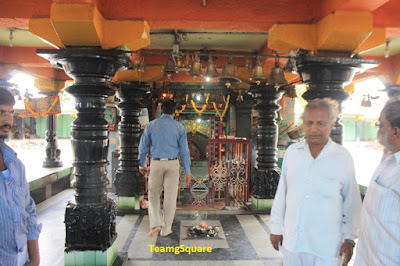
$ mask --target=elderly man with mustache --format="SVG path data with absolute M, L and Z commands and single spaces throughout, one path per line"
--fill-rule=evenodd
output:
M 35 203 L 30 196 L 28 183 L 26 179 L 24 164 L 17 158 L 17 154 L 3 141 L 10 135 L 13 118 L 15 100 L 11 93 L 5 88 L 0 88 L 0 229 L 0 265 L 39 265 L 39 253 L 38 240 L 41 229 L 41 224 L 37 224 L 36 211 Z

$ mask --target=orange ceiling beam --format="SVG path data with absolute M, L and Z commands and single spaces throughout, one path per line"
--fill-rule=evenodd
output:
M 365 75 L 372 74 L 376 76 L 381 76 L 383 75 L 390 85 L 400 85 L 400 54 L 396 54 L 398 55 L 391 56 L 388 58 L 379 57 L 373 56 L 365 56 L 364 59 L 367 59 L 378 60 L 381 62 L 379 66 L 375 68 L 370 69 L 365 72 Z
M 370 1 L 362 0 L 323 0 L 325 1 L 321 1 L 321 15 L 324 16 L 328 15 L 329 13 L 334 12 L 338 10 L 345 11 L 362 11 L 371 12 L 377 9 L 383 5 L 390 1 L 391 0 L 368 0 Z
M 36 55 L 36 49 L 38 48 L 32 47 L 18 47 L 0 46 L 0 62 L 6 63 L 21 64 L 33 64 L 37 65 L 50 66 L 50 63 L 46 60 L 40 56 Z
M 225 0 L 215 1 L 209 1 L 206 6 L 203 6 L 201 1 L 189 1 L 185 0 L 171 1 L 148 0 L 144 1 L 136 0 L 129 1 L 123 0 L 82 1 L 72 0 L 68 1 L 54 1 L 56 3 L 67 4 L 83 4 L 94 3 L 106 20 L 143 20 L 148 21 L 150 28 L 156 29 L 160 28 L 177 29 L 184 27 L 188 29 L 238 30 L 239 31 L 267 31 L 271 26 L 279 21 L 284 22 L 298 22 L 311 21 L 314 17 L 318 16 L 318 7 L 319 0 L 311 0 L 306 6 L 302 1 L 288 0 L 283 0 L 277 1 L 273 0 L 263 1 L 256 0 L 240 1 Z M 28 27 L 28 20 L 32 17 L 49 17 L 51 13 L 51 4 L 54 2 L 50 0 L 22 1 L 24 0 L 7 0 L 2 2 L 8 7 L 0 10 L 0 27 L 12 27 L 18 18 L 19 26 Z
M 390 0 L 390 1 L 380 7 L 373 12 L 374 18 L 374 25 L 377 27 L 399 28 L 400 28 L 400 1 L 396 0 Z
M 161 28 L 178 29 L 184 27 L 188 29 L 202 29 L 252 31 L 266 31 L 273 25 L 277 23 L 312 23 L 331 13 L 339 10 L 348 11 L 364 11 L 373 12 L 374 18 L 374 27 L 400 27 L 400 4 L 398 0 L 327 0 L 321 1 L 317 0 L 307 1 L 306 5 L 304 1 L 292 0 L 273 0 L 261 1 L 257 0 L 239 1 L 226 0 L 208 1 L 205 7 L 200 1 L 189 1 L 185 0 L 171 1 L 148 0 L 144 1 L 138 0 L 53 0 L 3 0 L 1 5 L 6 8 L 0 9 L 0 27 L 28 27 L 30 17 L 50 17 L 52 3 L 85 4 L 95 4 L 101 13 L 106 19 L 117 20 L 129 20 L 140 19 L 148 21 L 150 28 L 155 29 Z

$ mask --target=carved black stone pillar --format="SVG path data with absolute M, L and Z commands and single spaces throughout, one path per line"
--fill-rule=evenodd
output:
M 138 152 L 138 148 L 140 140 L 141 130 L 141 126 L 139 123 L 139 119 L 140 111 L 142 106 L 140 102 L 150 91 L 150 89 L 148 85 L 137 83 L 120 83 L 116 85 L 118 98 L 121 100 L 118 105 L 121 115 L 121 120 L 119 124 L 120 151 L 119 164 L 114 183 L 116 190 L 116 194 L 119 198 L 117 201 L 117 209 L 134 209 L 133 205 L 129 203 L 129 199 L 124 199 L 124 197 L 128 197 L 132 199 L 144 195 L 145 189 L 145 178 L 139 171 Z
M 43 167 L 46 168 L 58 167 L 62 167 L 63 165 L 62 161 L 60 159 L 61 150 L 59 148 L 58 150 L 57 135 L 57 116 L 53 114 L 54 115 L 47 115 L 47 129 L 45 133 L 45 138 L 47 142 L 46 149 L 46 156 L 43 162 Z
M 70 201 L 67 206 L 65 215 L 66 233 L 66 252 L 77 250 L 83 251 L 88 250 L 107 250 L 114 242 L 116 238 L 115 223 L 115 204 L 113 200 L 107 197 L 106 187 L 108 182 L 106 176 L 106 169 L 109 144 L 108 137 L 108 126 L 104 116 L 104 111 L 106 107 L 106 98 L 114 94 L 114 91 L 109 88 L 106 81 L 118 71 L 128 65 L 128 58 L 122 50 L 103 50 L 95 48 L 68 48 L 57 50 L 38 49 L 37 53 L 50 60 L 52 64 L 63 68 L 67 74 L 74 78 L 75 83 L 67 88 L 67 92 L 75 96 L 77 114 L 75 119 L 72 123 L 72 135 L 73 161 L 75 181 L 75 201 Z
M 46 156 L 43 162 L 43 167 L 45 168 L 60 167 L 64 165 L 60 159 L 61 150 L 58 149 L 57 134 L 57 116 L 53 114 L 54 115 L 47 115 L 46 120 L 47 118 L 47 129 L 45 133 L 45 138 L 47 142 L 46 149 Z M 48 96 L 55 96 L 59 93 L 55 92 L 57 93 L 42 93 Z
M 274 199 L 279 180 L 279 176 L 277 164 L 278 159 L 277 156 L 278 126 L 276 122 L 277 112 L 281 108 L 276 102 L 282 97 L 283 91 L 279 91 L 273 85 L 253 85 L 249 91 L 254 95 L 256 102 L 255 109 L 259 112 L 257 130 L 257 152 L 258 156 L 257 161 L 258 166 L 253 172 L 254 178 L 254 182 L 252 190 L 252 195 L 257 199 Z M 264 206 L 263 208 L 268 208 L 271 206 Z
M 344 86 L 350 83 L 353 79 L 354 75 L 360 73 L 369 68 L 377 66 L 380 62 L 373 60 L 368 60 L 347 58 L 321 57 L 305 55 L 300 55 L 296 60 L 296 64 L 303 83 L 309 84 L 309 88 L 302 96 L 305 100 L 310 101 L 317 98 L 329 97 L 339 102 L 339 109 L 340 115 L 334 127 L 331 132 L 331 139 L 337 143 L 342 144 L 343 140 L 343 124 L 341 123 L 342 103 L 349 97 L 348 93 L 344 90 Z
M 236 120 L 236 136 L 239 137 L 251 138 L 252 125 L 252 108 L 254 107 L 253 98 L 249 95 L 244 93 L 243 98 L 243 102 L 236 102 L 235 106 Z

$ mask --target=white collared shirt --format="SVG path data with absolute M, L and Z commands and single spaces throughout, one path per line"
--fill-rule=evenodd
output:
M 360 237 L 357 245 L 357 251 L 354 265 L 400 265 L 400 170 L 400 150 L 399 152 L 385 156 L 375 171 L 368 187 L 361 213 Z
M 283 235 L 283 247 L 292 252 L 304 252 L 327 258 L 337 258 L 342 239 L 355 239 L 358 233 L 359 217 L 361 206 L 361 198 L 355 176 L 353 160 L 350 154 L 345 148 L 330 139 L 318 156 L 314 159 L 311 154 L 306 141 L 301 142 L 291 145 L 285 153 L 280 179 L 271 214 L 272 234 Z

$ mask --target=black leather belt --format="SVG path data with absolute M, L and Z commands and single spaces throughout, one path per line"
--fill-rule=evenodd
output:
M 151 158 L 154 160 L 167 161 L 172 160 L 176 160 L 179 158 L 177 157 L 175 158 Z

